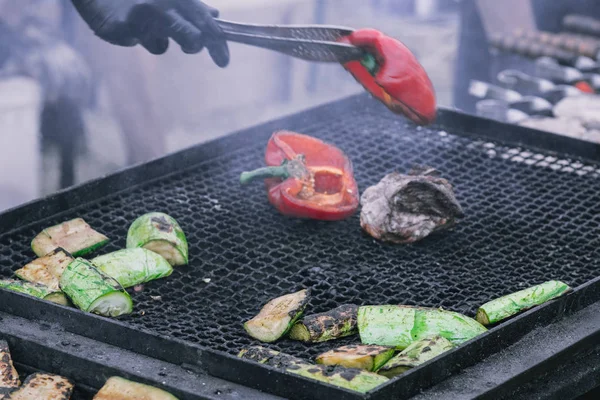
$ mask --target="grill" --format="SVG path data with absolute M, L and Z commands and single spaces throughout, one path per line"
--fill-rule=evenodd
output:
M 560 279 L 575 287 L 596 278 L 600 264 L 600 232 L 598 163 L 585 159 L 598 157 L 600 146 L 442 110 L 434 128 L 415 127 L 364 95 L 357 96 L 219 139 L 11 210 L 0 216 L 0 275 L 7 277 L 34 257 L 29 242 L 40 230 L 70 218 L 82 217 L 93 227 L 113 239 L 99 254 L 124 248 L 128 226 L 140 214 L 155 210 L 167 212 L 179 221 L 190 242 L 190 265 L 176 268 L 171 277 L 145 284 L 143 292 L 132 292 L 135 314 L 117 319 L 107 319 L 51 304 L 39 302 L 18 294 L 0 291 L 0 310 L 59 323 L 66 329 L 117 344 L 123 347 L 178 363 L 200 364 L 200 368 L 251 385 L 256 378 L 266 391 L 281 392 L 286 381 L 294 384 L 293 396 L 352 398 L 364 397 L 235 359 L 235 355 L 246 346 L 260 344 L 247 336 L 241 323 L 255 315 L 266 300 L 310 286 L 313 296 L 306 313 L 322 312 L 345 303 L 364 304 L 390 303 L 440 307 L 474 316 L 477 306 L 493 298 L 550 279 Z M 435 167 L 451 182 L 467 216 L 450 232 L 435 234 L 413 245 L 389 246 L 375 241 L 361 231 L 358 216 L 339 222 L 301 221 L 280 216 L 268 203 L 262 184 L 240 186 L 239 173 L 262 166 L 266 141 L 276 129 L 294 130 L 326 140 L 340 147 L 351 158 L 361 192 L 393 170 L 405 172 L 418 163 Z M 310 346 L 286 339 L 268 346 L 306 359 L 337 346 L 359 341 L 354 337 Z M 496 348 L 528 329 L 526 325 L 495 331 Z M 407 393 L 427 386 L 422 379 L 407 389 Z M 442 360 L 440 379 L 453 367 Z M 411 373 L 392 381 L 400 389 L 403 379 L 418 376 Z M 553 303 L 538 309 L 549 319 Z M 298 394 L 300 386 L 316 391 Z

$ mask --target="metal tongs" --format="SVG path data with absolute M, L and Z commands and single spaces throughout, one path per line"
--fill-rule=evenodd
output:
M 324 25 L 271 25 L 245 24 L 217 19 L 215 19 L 224 32 L 226 40 L 258 47 L 275 51 L 306 61 L 344 63 L 361 59 L 365 54 L 364 50 L 350 44 L 337 42 L 341 37 L 351 34 L 354 30 L 350 28 Z

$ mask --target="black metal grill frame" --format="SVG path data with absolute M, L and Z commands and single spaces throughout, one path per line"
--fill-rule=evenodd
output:
M 574 312 L 600 299 L 599 281 L 585 283 L 569 296 L 537 308 L 493 329 L 473 341 L 397 378 L 373 392 L 363 396 L 237 359 L 230 354 L 176 338 L 160 336 L 159 332 L 129 325 L 125 322 L 103 318 L 76 310 L 41 302 L 15 293 L 0 291 L 0 310 L 29 318 L 59 323 L 66 330 L 173 363 L 195 365 L 214 375 L 291 398 L 336 398 L 340 399 L 379 398 L 385 399 L 412 395 L 513 342 L 536 326 L 548 323 L 562 315 Z M 196 166 L 226 152 L 263 145 L 274 130 L 287 129 L 308 133 L 316 121 L 351 118 L 353 110 L 361 110 L 364 114 L 381 118 L 383 125 L 420 132 L 400 118 L 393 117 L 379 104 L 364 95 L 359 95 L 251 129 L 150 162 L 19 207 L 0 215 L 0 240 L 28 237 L 40 226 L 74 213 L 80 208 L 105 201 L 106 195 L 112 198 L 149 182 L 158 182 L 192 167 L 201 172 L 209 168 Z M 434 130 L 443 130 L 447 134 L 468 138 L 470 144 L 482 151 L 496 151 L 501 148 L 486 148 L 489 141 L 511 143 L 502 150 L 507 160 L 527 166 L 522 169 L 529 172 L 533 168 L 545 168 L 543 159 L 533 157 L 539 152 L 565 161 L 551 160 L 550 165 L 574 177 L 596 175 L 598 168 L 596 161 L 600 152 L 600 146 L 568 138 L 504 124 L 446 110 L 441 110 Z M 8 264 L 22 264 L 22 260 L 11 259 L 0 252 L 0 266 Z M 432 129 L 423 129 L 423 133 L 431 134 Z M 586 279 L 579 279 L 579 284 L 591 279 Z

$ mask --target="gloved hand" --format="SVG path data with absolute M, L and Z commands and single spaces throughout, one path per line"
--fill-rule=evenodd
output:
M 139 43 L 153 54 L 162 54 L 166 52 L 170 38 L 176 41 L 185 53 L 194 54 L 200 52 L 205 46 L 214 62 L 220 67 L 225 67 L 229 62 L 229 52 L 227 43 L 219 26 L 213 19 L 219 15 L 219 11 L 198 0 L 72 0 L 73 4 L 81 16 L 97 36 L 110 43 L 122 46 L 133 46 Z

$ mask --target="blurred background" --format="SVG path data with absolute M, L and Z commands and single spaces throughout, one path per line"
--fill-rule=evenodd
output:
M 230 43 L 231 62 L 226 69 L 218 68 L 204 51 L 195 55 L 184 54 L 173 41 L 166 55 L 154 56 L 141 47 L 124 48 L 111 45 L 94 36 L 67 0 L 0 0 L 0 204 L 0 211 L 48 194 L 234 131 L 356 93 L 365 91 L 340 65 L 309 63 L 266 50 Z M 463 17 L 463 34 L 468 34 L 472 24 L 464 22 L 469 9 L 462 9 L 460 0 L 206 0 L 208 4 L 220 10 L 220 18 L 240 22 L 278 24 L 337 24 L 355 28 L 372 27 L 401 40 L 417 57 L 433 81 L 439 106 L 454 107 L 453 92 L 456 84 L 458 47 Z M 485 46 L 485 42 L 474 41 L 471 47 Z M 508 7 L 508 19 L 518 20 Z M 479 64 L 471 58 L 466 65 Z M 502 17 L 493 20 L 503 26 Z M 467 91 L 464 78 L 461 93 Z
M 364 90 L 340 65 L 313 64 L 253 47 L 230 43 L 231 62 L 226 69 L 217 68 L 204 51 L 195 55 L 186 55 L 173 41 L 166 55 L 150 55 L 142 47 L 124 48 L 110 45 L 95 37 L 66 0 L 0 0 L 1 29 L 0 34 L 0 157 L 0 209 L 6 209 L 59 190 L 174 151 L 253 125 Z M 457 21 L 457 2 L 448 0 L 217 0 L 207 3 L 219 9 L 221 18 L 241 22 L 279 24 L 299 24 L 320 23 L 344 25 L 356 28 L 373 27 L 400 39 L 416 54 L 432 78 L 441 104 L 449 104 L 452 85 L 452 66 L 456 51 Z

